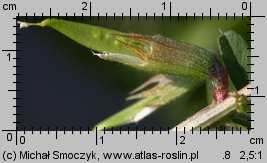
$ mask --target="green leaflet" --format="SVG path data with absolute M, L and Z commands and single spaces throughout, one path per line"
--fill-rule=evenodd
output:
M 52 28 L 58 31 L 76 42 L 82 45 L 95 51 L 103 52 L 120 53 L 130 54 L 132 53 L 129 49 L 125 48 L 123 48 L 123 45 L 118 43 L 118 41 L 114 40 L 114 39 L 111 34 L 120 34 L 121 32 L 109 29 L 103 28 L 81 23 L 63 20 L 53 19 L 47 19 L 39 23 L 21 23 L 21 27 L 36 26 L 46 27 L 47 26 Z
M 100 130 L 109 129 L 113 127 L 116 127 L 132 123 L 137 122 L 138 118 L 134 118 L 139 114 L 143 112 L 143 113 L 147 112 L 146 113 L 142 118 L 141 116 L 139 120 L 143 118 L 151 113 L 157 109 L 156 107 L 147 107 L 145 106 L 152 102 L 158 98 L 154 95 L 141 100 L 131 105 L 119 112 L 114 114 L 106 119 L 100 122 L 93 127 L 92 130 Z
M 249 50 L 247 49 L 248 47 L 245 40 L 237 33 L 233 31 L 229 31 L 225 33 L 218 37 L 218 45 L 224 62 L 227 68 L 227 70 L 234 84 L 237 89 L 242 89 L 240 88 L 244 87 L 248 82 L 249 75 L 246 73 L 250 71 L 250 67 L 246 64 L 250 63 L 250 58 L 248 57 L 250 54 Z
M 116 127 L 132 123 L 137 123 L 141 120 L 155 111 L 161 107 L 167 104 L 176 99 L 181 97 L 201 84 L 201 82 L 196 81 L 192 81 L 188 79 L 177 78 L 169 77 L 162 75 L 158 75 L 153 77 L 136 90 L 138 92 L 136 95 L 132 95 L 130 99 L 140 99 L 140 100 L 116 113 L 104 120 L 100 122 L 93 127 L 93 130 L 100 130 L 109 129 L 113 127 Z M 140 91 L 149 85 L 156 82 L 159 83 L 154 87 L 148 90 Z
M 129 34 L 96 26 L 63 20 L 51 19 L 47 19 L 39 23 L 28 23 L 22 22 L 20 27 L 27 27 L 33 25 L 35 25 L 43 27 L 48 26 L 60 32 L 80 44 L 100 53 L 94 53 L 100 57 L 107 60 L 119 62 L 139 69 L 156 73 L 160 73 L 190 78 L 194 78 L 202 80 L 210 79 L 212 67 L 214 62 L 211 53 L 207 50 L 191 44 L 173 41 L 159 36 L 146 36 L 134 34 Z

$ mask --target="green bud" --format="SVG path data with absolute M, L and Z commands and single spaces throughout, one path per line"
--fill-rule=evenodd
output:
M 195 78 L 204 80 L 209 78 L 213 62 L 211 53 L 205 49 L 188 43 L 175 41 L 159 36 L 149 36 L 123 33 L 121 32 L 104 28 L 70 21 L 53 19 L 47 19 L 39 23 L 28 23 L 22 22 L 20 27 L 39 26 L 43 27 L 48 26 L 60 32 L 78 43 L 103 54 L 95 53 L 101 58 L 122 63 L 142 70 L 185 77 L 191 78 Z
M 214 92 L 213 99 L 220 102 L 227 97 L 227 90 L 228 86 L 227 77 L 227 72 L 224 66 L 216 58 L 216 56 L 206 49 L 184 42 L 171 40 L 160 36 L 150 36 L 135 34 L 130 34 L 96 26 L 74 22 L 63 20 L 51 19 L 47 19 L 39 23 L 29 23 L 21 22 L 21 27 L 38 26 L 44 27 L 48 26 L 60 32 L 80 44 L 100 53 L 93 53 L 103 59 L 119 62 L 139 69 L 156 73 L 179 76 L 187 78 L 190 78 L 202 80 L 211 80 L 214 86 Z
M 212 65 L 213 65 L 213 59 L 211 53 L 207 50 L 194 45 L 183 42 L 179 42 L 175 41 L 159 36 L 146 36 L 134 34 L 114 34 L 114 39 L 118 40 L 121 43 L 127 48 L 131 50 L 136 54 L 134 55 L 142 60 L 147 64 L 143 64 L 138 68 L 145 70 L 153 72 L 166 74 L 180 76 L 190 78 L 195 78 L 204 80 L 210 78 Z

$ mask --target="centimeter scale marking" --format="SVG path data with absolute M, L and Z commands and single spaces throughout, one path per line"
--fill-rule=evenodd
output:
M 1 130 L 4 132 L 8 132 L 6 133 L 10 134 L 13 132 L 15 133 L 16 143 L 16 145 L 21 144 L 25 144 L 23 143 L 19 143 L 18 141 L 18 137 L 23 137 L 25 138 L 25 136 L 20 136 L 18 134 L 18 132 L 23 132 L 21 133 L 25 135 L 28 134 L 38 134 L 40 135 L 44 133 L 45 131 L 49 136 L 50 134 L 50 127 L 47 127 L 47 130 L 42 131 L 42 127 L 39 128 L 39 130 L 35 130 L 34 127 L 31 127 L 31 131 L 26 131 L 26 127 L 22 130 L 17 129 L 17 128 L 13 130 Z M 144 126 L 143 131 L 138 130 L 138 127 L 136 127 L 134 131 L 131 131 L 129 126 L 128 128 L 127 126 L 127 131 L 123 131 L 122 133 L 122 129 L 120 126 L 119 131 L 114 131 L 113 126 L 112 129 L 109 133 L 114 134 L 114 132 L 119 132 L 120 135 L 124 134 L 129 135 L 130 133 L 134 133 L 135 135 L 135 139 L 138 139 L 138 135 L 139 131 L 141 133 L 143 132 L 144 136 L 147 132 L 151 132 L 152 135 L 157 132 L 160 134 L 162 134 L 162 130 L 156 131 L 155 132 L 153 127 L 151 127 L 151 130 L 146 131 L 146 129 Z M 86 130 L 86 131 L 79 127 L 79 130 L 76 132 L 80 135 L 84 133 L 89 135 L 91 132 L 89 126 Z M 57 138 L 58 140 L 58 133 L 61 132 L 65 135 L 67 134 L 66 127 L 64 127 L 64 131 L 59 131 L 58 132 L 58 127 L 56 127 L 54 132 L 56 140 Z M 99 139 L 99 131 L 97 131 L 97 126 L 96 128 L 95 135 L 96 141 L 96 145 L 98 145 Z M 178 145 L 178 133 L 177 128 L 176 126 L 175 135 L 175 144 Z M 193 134 L 196 132 L 199 132 L 201 135 L 203 131 L 200 126 L 200 130 L 194 131 L 194 129 L 192 127 L 191 134 Z M 219 132 L 217 126 L 215 129 L 215 138 L 218 139 L 218 136 Z M 231 132 L 231 134 L 237 133 L 239 131 L 234 131 L 233 126 L 229 132 Z M 73 127 L 72 126 L 71 131 L 68 131 L 72 136 L 74 133 L 75 132 Z M 186 132 L 184 127 L 184 131 L 181 133 L 184 135 L 188 134 L 191 132 Z M 244 131 L 242 132 L 241 127 L 240 126 L 239 132 L 240 136 L 242 133 L 244 133 Z M 207 132 L 208 136 L 210 133 L 210 129 L 208 126 Z M 223 131 L 224 136 L 226 133 L 226 129 L 224 126 Z M 246 133 L 250 134 L 250 130 L 254 129 L 252 128 L 251 128 L 247 130 L 248 132 Z M 104 135 L 108 134 L 106 130 L 104 130 L 103 133 Z M 168 128 L 167 133 L 169 136 L 170 132 L 169 127 Z M 102 138 L 103 140 L 103 135 Z
M 22 132 L 26 136 L 26 127 L 23 128 L 23 130 L 19 130 L 16 126 L 16 129 L 6 130 L 1 130 L 4 132 L 8 132 L 8 134 L 15 133 L 16 141 L 15 140 L 16 145 L 25 143 L 25 139 L 24 135 L 19 137 L 24 139 L 24 143 L 18 141 L 18 132 Z M 65 16 L 60 16 L 59 12 L 56 16 L 52 16 L 52 7 L 49 10 L 49 16 L 44 16 L 43 12 L 41 15 L 42 21 L 46 17 L 52 18 L 53 17 L 57 17 L 58 19 L 63 18 L 67 20 L 71 20 L 66 12 Z M 242 21 L 246 17 L 250 18 L 250 20 L 253 18 L 263 18 L 266 16 L 256 15 L 252 15 L 252 4 L 253 3 L 249 2 L 249 16 L 244 16 L 243 12 L 241 15 Z M 147 131 L 145 126 L 142 131 L 139 131 L 136 126 L 135 131 L 130 131 L 130 128 L 128 126 L 126 133 L 128 135 L 133 132 L 135 132 L 135 138 L 138 139 L 138 132 L 143 132 L 144 136 Z M 165 16 L 161 12 L 161 20 L 164 20 L 165 17 L 169 17 L 169 20 L 172 20 L 172 1 L 169 4 L 169 15 Z M 258 95 L 258 86 L 254 88 L 248 88 L 246 89 L 256 90 L 256 95 L 247 96 L 253 98 L 266 97 L 262 95 Z M 55 127 L 55 136 L 58 140 L 58 132 L 63 132 L 64 136 L 66 133 L 66 126 L 63 131 L 58 131 L 58 127 Z M 87 132 L 87 134 L 90 134 L 90 129 L 88 126 L 86 130 L 81 129 L 83 128 L 79 126 L 79 134 L 82 134 L 83 132 Z M 113 20 L 116 20 L 116 13 L 110 14 L 113 16 L 108 16 L 108 13 L 105 13 L 105 18 L 107 21 L 109 17 L 113 17 Z M 47 127 L 47 130 L 43 130 L 41 126 L 39 129 L 39 134 L 44 133 L 41 131 L 46 131 L 49 136 L 50 133 L 50 127 Z M 20 15 L 19 12 L 15 18 L 16 23 L 13 27 L 18 29 L 17 20 L 20 20 Z M 90 1 L 89 6 L 90 15 L 89 13 L 89 19 L 92 20 L 92 4 Z M 96 139 L 96 145 L 98 145 L 99 138 L 99 134 L 96 127 L 95 135 Z M 19 52 L 19 49 L 6 49 L 2 52 Z M 178 132 L 176 126 L 175 135 L 175 144 L 178 145 Z M 154 131 L 154 128 L 152 127 L 150 132 L 153 133 L 157 132 L 162 133 L 162 129 L 163 128 L 159 127 L 160 131 Z M 129 10 L 129 16 L 126 17 L 132 20 L 132 7 Z M 212 20 L 212 13 L 212 8 L 209 8 L 209 20 Z M 30 130 L 32 134 L 38 133 L 37 131 L 33 126 Z M 218 129 L 216 126 L 215 135 L 216 139 L 218 139 Z M 18 92 L 22 90 L 11 89 L 7 91 L 14 92 Z M 75 13 L 73 13 L 72 19 L 74 20 L 78 19 Z M 154 21 L 159 16 L 156 16 L 156 12 L 152 15 Z M 188 13 L 185 13 L 185 19 L 189 21 L 189 17 Z M 246 130 L 249 135 L 251 130 L 255 129 L 251 127 Z M 176 16 L 178 21 L 180 20 L 180 13 L 178 12 Z M 196 13 L 193 13 L 193 20 L 195 21 L 197 16 Z M 242 2 L 242 10 L 247 10 L 247 7 L 244 8 L 243 4 L 247 2 Z M 200 18 L 204 21 L 204 15 L 205 14 L 201 13 Z M 82 13 L 80 17 L 81 20 L 84 20 L 84 13 Z M 163 9 L 166 10 L 165 2 L 162 2 Z M 138 21 L 140 19 L 140 15 L 138 12 L 136 17 Z M 13 67 L 17 69 L 21 67 L 20 65 L 14 65 Z M 72 126 L 70 133 L 74 135 L 74 129 Z M 123 20 L 125 16 L 122 12 L 120 18 Z M 149 17 L 147 13 L 145 13 L 145 18 L 147 21 Z M 256 58 L 260 57 L 251 55 L 246 57 Z M 118 132 L 122 135 L 122 127 L 120 127 Z M 225 19 L 227 20 L 229 16 L 226 12 L 225 15 Z M 254 34 L 254 31 L 248 31 L 247 34 Z M 13 36 L 20 36 L 20 33 L 14 33 Z M 20 100 L 20 97 L 14 97 L 13 100 Z M 16 110 L 22 106 L 11 106 L 16 109 Z M 97 19 L 100 20 L 100 15 L 101 14 L 97 13 Z M 170 129 L 168 126 L 167 130 L 167 134 L 170 134 Z M 207 130 L 207 134 L 210 134 L 210 129 L 208 126 Z M 253 66 L 256 64 L 247 63 L 248 66 Z M 14 113 L 13 116 L 20 116 L 21 114 Z M 223 134 L 226 134 L 226 130 L 224 126 L 223 130 Z M 33 17 L 34 21 L 36 19 L 36 15 L 34 12 Z M 239 135 L 243 133 L 240 126 Z M 27 21 L 28 17 L 28 13 L 26 13 L 25 18 Z M 220 16 L 223 16 L 218 13 L 218 21 L 220 20 Z M 254 42 L 254 39 L 249 39 L 248 42 Z M 254 50 L 254 47 L 249 47 L 248 50 Z M 254 111 L 249 111 L 248 114 L 254 114 Z M 232 17 L 236 20 L 236 12 Z M 248 26 L 253 26 L 256 24 L 249 23 Z M 246 104 L 250 106 L 256 105 L 252 103 Z M 200 126 L 199 134 L 202 134 L 202 130 Z M 232 126 L 231 134 L 234 134 L 234 130 Z M 194 134 L 194 129 L 192 128 L 190 133 Z M 111 134 L 115 132 L 112 126 Z M 21 42 L 19 42 L 15 41 L 12 43 L 17 44 Z M 19 81 L 15 81 L 14 84 L 19 84 Z M 253 122 L 255 120 L 251 119 L 247 121 Z M 21 58 L 15 57 L 14 60 L 17 60 Z M 103 134 L 107 134 L 106 133 L 105 127 L 103 133 Z M 251 79 L 247 81 L 249 82 L 255 81 Z M 21 122 L 13 122 L 15 125 Z M 249 74 L 256 73 L 251 71 L 250 71 Z M 183 133 L 186 134 L 185 127 Z M 85 7 L 81 10 L 87 10 Z M 13 74 L 15 76 L 22 74 Z M 102 145 L 103 143 L 103 136 L 102 137 Z

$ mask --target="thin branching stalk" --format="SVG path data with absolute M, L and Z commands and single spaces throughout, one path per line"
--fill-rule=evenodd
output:
M 237 98 L 233 96 L 231 96 L 227 98 L 222 102 L 217 105 L 210 105 L 204 108 L 178 125 L 171 130 L 174 131 L 176 130 L 176 127 L 178 131 L 189 131 L 193 129 L 205 128 L 214 123 L 223 117 L 232 112 L 236 109 L 234 106 L 237 105 Z M 238 92 L 239 95 L 250 96 L 251 94 L 251 90 L 247 89 L 251 87 L 251 84 L 249 84 L 240 90 Z

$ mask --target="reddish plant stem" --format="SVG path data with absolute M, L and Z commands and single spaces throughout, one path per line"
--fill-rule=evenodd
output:
M 215 55 L 214 56 L 214 64 L 212 68 L 212 76 L 213 94 L 213 101 L 217 103 L 221 103 L 222 101 L 228 97 L 228 74 L 226 69 L 224 65 L 217 59 Z

